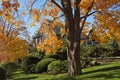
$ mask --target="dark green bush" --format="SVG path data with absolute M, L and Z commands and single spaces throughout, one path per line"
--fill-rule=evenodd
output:
M 85 68 L 90 66 L 90 60 L 88 59 L 90 56 L 89 57 L 90 53 L 90 52 L 93 48 L 93 46 L 81 46 L 80 57 L 81 61 L 80 59 L 81 65 L 82 66 L 80 67 Z
M 12 77 L 12 73 L 19 67 L 17 64 L 9 62 L 5 62 L 1 64 L 1 67 L 5 70 L 6 74 L 5 73 L 6 77 L 7 78 L 8 78 Z
M 48 65 L 48 72 L 51 74 L 57 74 L 67 72 L 68 68 L 67 63 L 67 61 L 55 61 L 51 63 Z
M 21 65 L 24 72 L 27 73 L 34 73 L 35 72 L 35 68 L 36 64 L 41 60 L 37 57 L 32 56 L 28 56 L 24 58 L 23 57 L 22 64 L 23 65 Z
M 48 58 L 44 59 L 38 62 L 35 68 L 36 73 L 41 73 L 47 71 L 47 66 L 53 61 L 55 61 L 55 59 L 51 58 Z
M 67 60 L 67 51 L 65 52 L 56 52 L 56 54 L 52 54 L 52 53 L 48 55 L 47 55 L 43 58 L 53 58 L 57 60 Z
M 40 51 L 35 51 L 37 52 L 32 52 L 28 54 L 28 56 L 32 56 L 37 57 L 40 59 L 42 59 L 44 57 L 45 53 L 46 52 Z
M 0 80 L 6 80 L 5 77 L 6 79 L 6 74 L 5 70 L 1 67 L 0 68 Z
M 109 57 L 109 56 L 112 54 L 110 53 L 115 51 L 109 47 L 101 46 L 97 46 L 95 47 L 90 51 L 90 55 L 88 56 L 93 57 Z

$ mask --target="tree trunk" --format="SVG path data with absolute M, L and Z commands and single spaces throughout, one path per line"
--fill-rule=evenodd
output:
M 67 51 L 68 65 L 68 75 L 71 76 L 76 76 L 82 74 L 80 60 L 80 30 L 79 23 L 77 23 L 73 20 L 74 21 L 70 20 L 71 21 L 70 23 L 67 19 L 66 23 L 67 29 L 67 36 L 66 34 L 67 38 Z
M 55 4 L 61 9 L 65 16 L 65 23 L 67 34 L 66 33 L 67 41 L 67 51 L 68 65 L 69 65 L 68 68 L 68 72 L 69 76 L 74 76 L 79 75 L 83 72 L 81 72 L 80 55 L 80 37 L 81 33 L 80 22 L 80 15 L 79 2 L 80 4 L 81 0 L 75 0 L 74 3 L 75 4 L 74 7 L 75 7 L 74 9 L 74 13 L 73 15 L 73 10 L 71 2 L 71 0 L 61 0 L 62 7 L 59 5 L 53 0 L 52 0 L 54 4 Z
M 71 42 L 69 43 L 68 44 L 68 48 L 67 52 L 68 64 L 69 65 L 68 68 L 68 74 L 69 76 L 73 76 L 80 75 L 82 73 L 81 68 L 80 64 L 81 66 L 80 61 L 80 42 L 79 42 L 72 44 Z M 77 45 L 76 46 L 76 44 L 77 44 Z

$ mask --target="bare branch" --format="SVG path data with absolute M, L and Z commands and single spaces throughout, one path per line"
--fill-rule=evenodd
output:
M 59 16 L 54 18 L 52 21 L 56 21 L 55 20 L 64 16 L 64 14 L 63 14 Z

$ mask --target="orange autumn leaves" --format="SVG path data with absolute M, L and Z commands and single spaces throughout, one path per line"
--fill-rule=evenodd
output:
M 108 12 L 107 13 L 106 15 L 105 13 L 97 14 L 95 15 L 95 19 L 94 30 L 91 36 L 91 39 L 93 39 L 103 44 L 113 41 L 113 40 L 117 42 L 120 42 L 120 37 L 119 34 L 120 36 L 119 30 L 120 32 L 120 27 L 118 26 L 120 26 L 119 22 L 120 18 L 120 13 L 119 15 L 120 11 L 119 10 L 117 11 L 118 10 L 114 11 L 116 10 L 112 10 Z
M 40 33 L 44 34 L 44 38 L 45 37 L 43 42 L 41 42 L 37 45 L 37 49 L 43 51 L 45 51 L 46 54 L 55 53 L 57 52 L 60 47 L 63 43 L 61 39 L 60 40 L 60 36 L 58 37 L 56 33 L 55 27 L 56 25 L 51 24 L 47 19 L 46 22 L 43 22 L 40 28 Z
M 6 44 L 1 44 L 2 46 L 0 48 L 0 61 L 14 62 L 16 62 L 18 59 L 23 57 L 27 55 L 28 51 L 28 46 L 26 42 L 18 38 L 15 39 L 11 41 Z M 1 43 L 1 42 L 0 41 L 0 43 Z
M 97 14 L 98 13 L 103 12 L 107 12 L 107 10 L 113 6 L 115 4 L 119 2 L 119 0 L 81 0 L 81 1 L 78 7 L 80 8 L 80 10 L 81 16 L 85 16 L 87 12 L 93 1 L 94 1 L 94 3 L 91 10 L 90 11 L 90 12 L 95 11 L 97 12 L 95 14 L 97 15 L 92 15 L 96 17 L 93 18 L 97 18 L 97 22 L 101 22 L 99 23 L 101 24 L 97 23 L 97 26 L 95 22 L 95 25 L 94 23 L 95 29 L 92 33 L 90 37 L 90 39 L 95 40 L 98 42 L 103 43 L 105 43 L 109 41 L 107 40 L 111 41 L 113 38 L 116 39 L 118 41 L 119 41 L 119 37 L 117 37 L 120 34 L 118 33 L 119 29 L 117 24 L 116 26 L 116 20 L 120 18 L 115 17 L 117 18 L 115 18 L 113 19 L 115 20 L 111 19 L 111 16 L 103 15 L 102 16 Z M 60 15 L 60 9 L 58 9 L 58 7 L 53 4 L 51 4 L 53 3 L 49 1 L 45 4 L 47 5 L 43 8 L 41 13 L 42 13 L 45 19 L 49 16 L 49 17 L 53 19 L 56 18 L 56 15 L 57 17 L 59 13 Z M 46 37 L 49 39 L 44 41 L 45 45 L 47 45 L 47 42 L 50 46 L 50 44 L 53 45 L 52 42 L 52 37 L 56 38 L 53 36 L 49 37 Z M 63 35 L 66 33 L 65 29 L 61 27 L 59 28 L 62 30 L 60 30 Z M 72 8 L 76 9 L 75 8 L 74 0 L 73 1 L 71 0 L 72 6 Z M 52 27 L 51 25 L 47 25 L 47 26 L 51 26 L 50 28 L 54 28 L 53 26 L 55 26 L 54 22 L 52 23 Z M 42 30 L 46 30 L 49 28 L 45 26 L 44 25 L 44 29 Z M 89 32 L 90 31 L 85 32 L 83 28 L 83 34 L 85 34 Z M 46 51 L 50 52 L 50 48 L 49 47 L 47 51 L 46 49 Z M 46 32 L 46 33 L 50 32 L 49 30 L 44 32 Z M 40 45 L 42 46 L 42 43 L 38 46 L 40 47 Z M 114 33 L 113 32 L 113 31 L 117 31 Z M 58 21 L 60 20 L 56 21 L 56 24 Z M 115 35 L 116 37 L 117 38 L 114 38 Z M 81 21 L 82 23 L 83 18 Z M 40 48 L 38 49 L 41 49 L 43 47 Z M 45 46 L 43 46 L 44 49 Z M 106 31 L 104 30 L 107 29 Z M 111 34 L 114 34 L 114 36 L 113 35 Z M 49 36 L 51 35 L 46 35 Z M 110 13 L 112 13 L 111 11 Z M 113 13 L 112 15 L 114 15 Z M 62 26 L 64 26 L 63 24 Z M 104 16 L 106 17 L 103 17 Z M 44 19 L 43 20 L 44 22 Z
M 10 0 L 2 0 L 2 4 L 3 10 L 4 11 L 10 12 L 14 10 L 15 11 L 17 11 L 17 9 L 19 6 L 18 0 L 13 0 L 13 2 L 10 2 Z
M 46 39 L 36 47 L 38 48 L 36 49 L 40 50 L 45 51 L 46 54 L 55 53 L 57 52 L 57 49 L 59 49 L 62 43 L 63 42 L 56 37 L 58 36 L 51 36 L 53 37 L 49 37 Z
M 21 58 L 27 55 L 28 51 L 28 45 L 25 41 L 20 39 L 21 38 L 17 38 L 17 37 L 11 40 L 9 39 L 11 38 L 1 34 L 0 37 L 0 61 L 15 62 L 20 58 Z
M 27 56 L 28 50 L 28 46 L 27 42 L 23 40 L 18 37 L 20 31 L 24 30 L 23 29 L 22 25 L 23 21 L 21 21 L 21 20 L 17 18 L 15 13 L 16 13 L 19 7 L 18 0 L 11 0 L 13 1 L 7 0 L 2 0 L 2 8 L 0 10 L 0 18 L 1 16 L 0 21 L 0 61 L 15 62 L 17 62 L 18 59 L 25 56 L 26 54 Z

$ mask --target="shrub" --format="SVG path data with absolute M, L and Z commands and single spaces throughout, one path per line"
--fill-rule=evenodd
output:
M 37 57 L 40 59 L 42 59 L 44 57 L 45 53 L 46 52 L 40 51 L 35 51 L 37 52 L 32 52 L 28 54 L 28 56 L 32 56 Z
M 23 65 L 21 65 L 24 72 L 27 73 L 34 73 L 35 72 L 35 68 L 36 64 L 41 60 L 37 57 L 32 56 L 28 56 L 24 58 L 23 57 L 22 64 Z
M 8 78 L 12 77 L 12 72 L 14 72 L 19 66 L 17 64 L 9 62 L 5 62 L 1 64 L 1 67 L 5 70 L 6 74 L 5 72 L 6 78 Z
M 68 68 L 67 69 L 68 65 L 67 67 L 67 61 L 55 61 L 51 63 L 48 65 L 48 72 L 51 74 L 57 74 L 67 72 Z
M 48 59 L 44 59 L 38 62 L 35 68 L 36 73 L 41 73 L 47 71 L 47 66 L 53 61 L 55 61 L 55 59 L 51 58 L 46 58 Z
M 6 74 L 5 70 L 1 67 L 0 68 L 0 80 L 7 80 L 5 79 L 6 75 L 4 74 Z
M 93 57 L 107 57 L 111 55 L 111 51 L 112 53 L 113 51 L 111 48 L 102 46 L 96 46 L 98 47 L 94 47 L 90 52 L 90 55 L 88 56 Z
M 81 61 L 80 59 L 82 69 L 83 68 L 90 67 L 91 65 L 90 64 L 90 60 L 88 59 L 91 51 L 93 48 L 93 46 L 81 46 L 80 57 Z
M 67 51 L 65 52 L 57 52 L 56 54 L 50 53 L 50 54 L 45 56 L 44 58 L 53 58 L 57 60 L 67 60 Z

